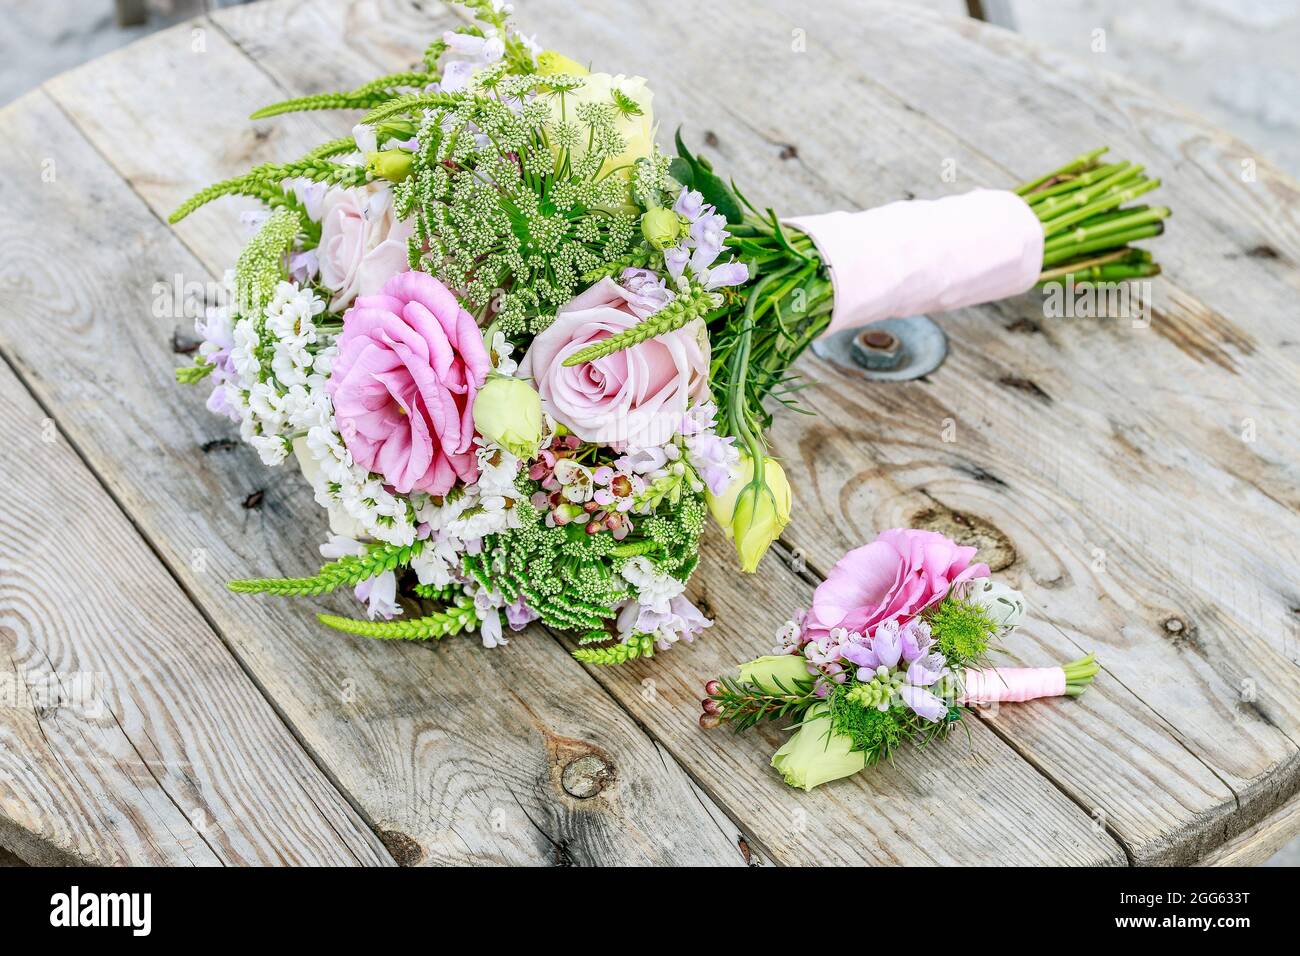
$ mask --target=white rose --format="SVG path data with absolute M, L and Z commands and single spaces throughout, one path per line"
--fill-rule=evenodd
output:
M 582 87 L 551 98 L 550 103 L 552 120 L 558 122 L 561 116 L 561 101 L 568 123 L 576 122 L 578 106 L 588 103 L 614 106 L 613 89 L 617 89 L 640 108 L 640 115 L 626 115 L 619 110 L 614 113 L 614 127 L 625 142 L 625 148 L 620 154 L 607 158 L 602 167 L 602 172 L 634 163 L 637 159 L 649 156 L 653 150 L 655 133 L 652 106 L 653 95 L 646 85 L 646 80 L 639 76 L 611 75 L 607 73 L 590 73 L 583 77 L 584 83 Z M 571 151 L 572 160 L 576 162 L 586 154 L 587 141 L 584 135 Z
M 374 295 L 392 275 L 408 269 L 408 240 L 414 233 L 412 224 L 395 219 L 390 189 L 383 184 L 370 184 L 364 187 L 329 189 L 322 201 L 321 236 L 318 251 L 321 283 L 334 293 L 330 303 L 331 310 L 339 311 L 347 307 L 358 295 Z

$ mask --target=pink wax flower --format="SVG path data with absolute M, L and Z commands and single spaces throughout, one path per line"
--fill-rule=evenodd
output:
M 437 280 L 422 272 L 406 271 L 389 278 L 379 294 L 359 297 L 346 313 L 327 389 L 334 403 L 336 426 L 355 462 L 381 477 L 401 495 L 420 490 L 435 495 L 446 494 L 458 479 L 471 482 L 478 478 L 472 415 L 473 400 L 490 367 L 480 329 L 448 289 Z
M 690 401 L 707 395 L 710 352 L 706 330 L 701 320 L 611 355 L 571 367 L 563 367 L 563 361 L 586 346 L 632 327 L 654 311 L 654 306 L 606 277 L 563 307 L 552 324 L 536 337 L 519 369 L 520 376 L 534 378 L 546 412 L 584 440 L 626 449 L 638 449 L 659 446 L 674 436 Z
M 940 533 L 919 530 L 895 529 L 882 532 L 874 542 L 847 553 L 833 568 L 824 582 L 817 587 L 805 626 L 808 637 L 816 638 L 835 628 L 872 636 L 880 625 L 888 621 L 904 622 L 943 598 L 955 584 L 990 574 L 986 564 L 971 564 L 976 548 L 960 546 Z

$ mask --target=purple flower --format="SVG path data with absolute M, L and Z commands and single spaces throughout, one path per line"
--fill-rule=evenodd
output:
M 530 607 L 520 598 L 505 608 L 506 617 L 511 630 L 520 631 L 529 623 L 537 619 L 540 615 Z
M 354 593 L 357 600 L 367 603 L 367 616 L 372 620 L 379 615 L 386 619 L 391 618 L 401 613 L 401 608 L 396 602 L 396 575 L 391 571 L 387 571 L 375 577 L 363 581 L 355 586 Z
M 666 268 L 675 280 L 681 277 L 691 257 L 691 253 L 683 243 L 666 249 L 663 254 Z
M 636 633 L 655 635 L 658 648 L 665 651 L 673 644 L 683 640 L 689 643 L 712 623 L 685 596 L 677 595 L 668 602 L 667 610 L 658 610 L 634 601 L 627 602 L 620 611 L 617 620 L 618 631 L 624 640 Z
M 934 653 L 921 658 L 911 663 L 906 672 L 906 679 L 908 684 L 916 686 L 931 686 L 940 680 L 947 671 L 947 663 L 942 654 Z
M 899 693 L 904 703 L 918 715 L 933 722 L 943 719 L 947 712 L 947 707 L 943 700 L 924 688 L 910 685 L 903 685 L 900 689 Z
M 891 669 L 897 665 L 902 655 L 902 640 L 897 622 L 892 619 L 881 624 L 876 630 L 872 643 L 872 648 L 880 664 Z
M 711 266 L 721 252 L 726 235 L 726 220 L 724 216 L 716 214 L 702 216 L 690 226 L 690 237 L 694 247 L 690 260 L 691 269 L 698 275 L 702 274 Z
M 746 282 L 750 278 L 748 267 L 743 263 L 733 261 L 716 266 L 708 270 L 707 278 L 705 283 L 706 289 L 711 290 L 726 286 L 740 285 Z
M 647 269 L 628 268 L 623 271 L 621 284 L 631 295 L 629 305 L 635 313 L 644 317 L 659 311 L 673 298 L 673 294 L 666 286 L 662 278 Z
M 241 418 L 240 412 L 231 404 L 227 392 L 226 383 L 239 381 L 231 354 L 234 344 L 229 314 L 226 309 L 208 308 L 203 318 L 196 319 L 195 326 L 196 332 L 203 340 L 200 347 L 200 354 L 204 360 L 212 364 L 211 380 L 214 386 L 206 404 L 210 412 L 224 415 L 237 423 Z
M 290 278 L 301 285 L 308 283 L 319 272 L 319 259 L 317 250 L 312 249 L 292 254 L 289 263 Z
M 909 664 L 926 655 L 933 643 L 929 623 L 919 618 L 914 618 L 898 628 L 902 649 L 901 658 Z
M 872 646 L 872 640 L 858 632 L 850 632 L 842 650 L 842 657 L 859 666 L 859 679 L 869 681 L 881 662 Z
M 694 222 L 703 214 L 704 204 L 702 194 L 697 191 L 693 191 L 684 186 L 673 206 L 673 211 Z

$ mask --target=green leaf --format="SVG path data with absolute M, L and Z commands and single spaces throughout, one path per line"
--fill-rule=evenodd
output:
M 731 224 L 740 224 L 743 219 L 743 211 L 740 203 L 726 182 L 714 173 L 708 161 L 703 158 L 692 155 L 683 142 L 680 127 L 675 134 L 675 141 L 679 157 L 690 169 L 689 182 L 683 180 L 673 171 L 682 167 L 669 164 L 675 178 L 691 188 L 700 192 L 706 202 L 712 204 Z

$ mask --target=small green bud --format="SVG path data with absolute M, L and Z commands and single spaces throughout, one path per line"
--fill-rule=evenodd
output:
M 525 380 L 502 375 L 492 374 L 478 391 L 472 409 L 475 428 L 482 436 L 498 444 L 521 459 L 530 459 L 536 457 L 541 440 L 544 424 L 540 397 L 535 389 Z
M 655 208 L 647 211 L 641 218 L 641 230 L 644 237 L 654 248 L 662 249 L 675 245 L 682 232 L 682 224 L 679 215 L 670 209 L 662 208 Z
M 752 573 L 772 543 L 781 533 L 789 520 L 793 494 L 783 470 L 775 460 L 765 457 L 763 462 L 764 476 L 762 485 L 753 484 L 754 469 L 752 459 L 742 453 L 738 474 L 728 489 L 721 495 L 706 494 L 706 501 L 715 519 L 735 544 L 743 571 Z
M 392 182 L 399 182 L 410 176 L 413 159 L 412 152 L 400 149 L 388 149 L 367 154 L 366 170 L 374 177 L 388 180 Z

